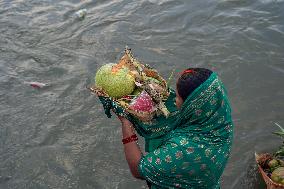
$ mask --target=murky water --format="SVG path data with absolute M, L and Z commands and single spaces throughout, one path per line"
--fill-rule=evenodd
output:
M 97 98 L 89 93 L 85 88 L 97 69 L 103 64 L 117 61 L 126 44 L 130 46 L 137 57 L 144 62 L 156 67 L 164 77 L 168 77 L 173 68 L 179 71 L 191 66 L 208 67 L 218 72 L 229 90 L 235 124 L 235 140 L 231 157 L 223 176 L 222 185 L 225 189 L 254 188 L 264 188 L 253 165 L 254 152 L 270 151 L 281 144 L 281 140 L 270 133 L 276 130 L 275 122 L 283 126 L 284 120 L 284 0 L 278 0 L 142 0 L 137 1 L 119 0 L 80 0 L 61 1 L 57 0 L 0 0 L 0 189 L 14 189 L 77 188 L 83 189 L 94 188 L 99 189 L 110 188 L 129 189 L 146 187 L 143 181 L 135 180 L 130 174 L 125 160 L 121 142 L 121 134 L 119 122 L 114 119 L 107 119 Z M 24 83 L 28 81 L 50 82 L 50 86 L 38 91 Z M 84 20 L 75 19 L 74 12 L 85 7 L 89 12 Z

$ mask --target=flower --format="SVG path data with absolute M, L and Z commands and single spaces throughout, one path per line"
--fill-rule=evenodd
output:
M 167 155 L 165 159 L 166 162 L 168 163 L 172 162 L 172 157 L 169 155 Z
M 183 155 L 182 151 L 178 151 L 175 153 L 176 159 L 180 159 L 184 156 Z

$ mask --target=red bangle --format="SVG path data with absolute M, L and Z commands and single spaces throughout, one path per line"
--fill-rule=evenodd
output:
M 137 135 L 135 134 L 132 135 L 132 136 L 122 139 L 122 143 L 125 144 L 135 141 L 139 140 L 138 139 Z

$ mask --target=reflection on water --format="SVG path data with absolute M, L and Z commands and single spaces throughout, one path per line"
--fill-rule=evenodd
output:
M 284 47 L 284 2 L 280 0 L 253 0 L 249 1 L 235 0 L 210 1 L 162 0 L 121 1 L 100 0 L 96 1 L 20 0 L 1 0 L 0 5 L 0 117 L 1 122 L 0 137 L 0 188 L 104 188 L 146 188 L 145 182 L 132 179 L 127 166 L 120 139 L 121 135 L 118 121 L 114 119 L 107 119 L 97 98 L 91 95 L 84 87 L 91 80 L 97 68 L 103 64 L 117 61 L 126 44 L 131 47 L 140 60 L 157 68 L 164 77 L 168 77 L 173 68 L 179 71 L 191 66 L 200 66 L 207 67 L 218 72 L 228 89 L 232 105 L 235 124 L 235 139 L 230 161 L 223 175 L 222 184 L 223 188 L 264 188 L 253 166 L 253 156 L 255 151 L 269 151 L 282 141 L 270 134 L 277 129 L 274 122 L 284 125 L 283 115 Z M 50 87 L 38 91 L 24 84 L 28 81 L 34 81 L 51 83 Z M 84 8 L 88 9 L 85 20 L 78 20 L 73 13 Z

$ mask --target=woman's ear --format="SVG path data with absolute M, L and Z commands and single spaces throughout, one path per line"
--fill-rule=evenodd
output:
M 175 101 L 176 99 L 176 105 L 178 109 L 180 109 L 183 103 L 183 100 L 178 93 L 178 90 L 176 90 L 176 96 Z

